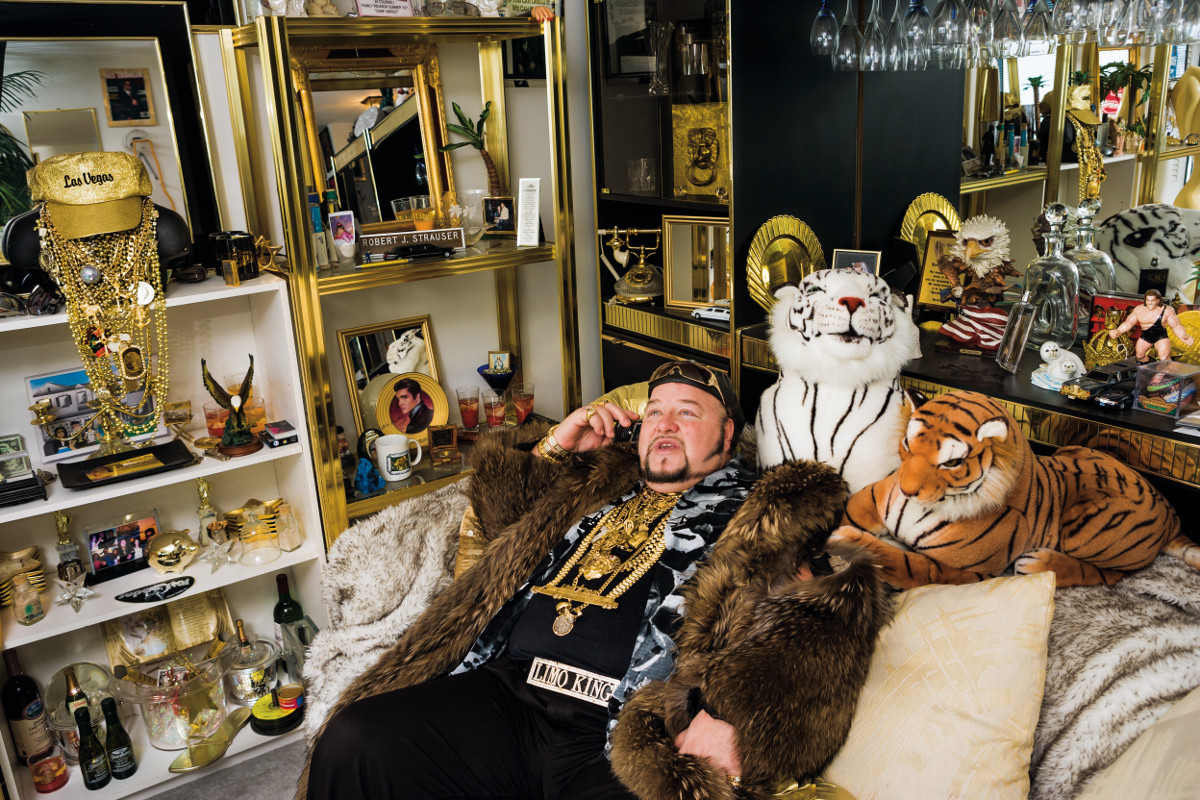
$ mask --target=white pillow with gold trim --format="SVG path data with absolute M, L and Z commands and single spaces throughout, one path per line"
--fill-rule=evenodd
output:
M 896 616 L 881 635 L 846 743 L 823 777 L 849 790 L 859 800 L 938 800 L 942 798 L 1026 799 L 1029 789 L 1029 764 L 1043 693 L 1055 582 L 1053 572 L 1036 575 L 998 578 L 963 586 L 936 585 L 909 590 L 898 595 Z

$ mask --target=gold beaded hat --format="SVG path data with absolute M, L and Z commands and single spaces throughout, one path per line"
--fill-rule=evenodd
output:
M 86 152 L 54 156 L 41 162 L 26 174 L 33 201 L 44 201 L 44 208 L 58 233 L 65 238 L 74 239 L 129 230 L 138 226 L 142 218 L 142 199 L 151 195 L 152 187 L 148 174 L 139 159 L 131 154 L 116 152 Z

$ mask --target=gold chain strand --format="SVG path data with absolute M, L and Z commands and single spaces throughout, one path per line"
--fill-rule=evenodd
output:
M 606 513 L 552 580 L 543 586 L 533 587 L 533 591 L 563 600 L 556 605 L 557 616 L 551 629 L 558 637 L 567 635 L 585 608 L 592 605 L 608 609 L 617 608 L 617 599 L 643 576 L 658 561 L 665 549 L 664 533 L 670 510 L 674 507 L 681 493 L 659 494 L 647 487 L 629 501 Z M 633 550 L 624 560 L 614 554 L 614 550 Z M 573 582 L 568 586 L 561 585 L 576 567 Z M 625 578 L 610 591 L 610 585 L 624 572 Z M 581 585 L 589 581 L 601 581 L 594 589 Z
M 119 415 L 142 422 L 120 421 L 127 435 L 134 436 L 153 432 L 158 426 L 169 385 L 169 372 L 165 303 L 157 250 L 157 210 L 147 197 L 142 203 L 142 222 L 132 231 L 97 235 L 80 240 L 67 240 L 59 234 L 44 204 L 40 207 L 38 230 L 42 245 L 42 266 L 57 281 L 68 301 L 68 324 L 83 364 L 102 411 L 112 421 Z M 142 389 L 142 397 L 129 400 L 128 395 Z

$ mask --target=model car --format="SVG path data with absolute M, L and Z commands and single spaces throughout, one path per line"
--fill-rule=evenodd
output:
M 1061 393 L 1072 399 L 1083 400 L 1091 400 L 1099 390 L 1112 385 L 1136 379 L 1137 371 L 1139 365 L 1135 357 L 1124 360 L 1094 367 L 1084 375 L 1064 382 L 1060 389 Z
M 1101 388 L 1094 393 L 1092 399 L 1100 406 L 1122 410 L 1132 409 L 1136 396 L 1136 380 L 1125 380 Z
M 726 304 L 718 304 L 694 309 L 690 314 L 695 318 L 728 322 L 730 318 L 730 307 Z

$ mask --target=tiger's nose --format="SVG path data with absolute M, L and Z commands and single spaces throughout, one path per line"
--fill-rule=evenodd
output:
M 845 297 L 841 297 L 838 302 L 847 308 L 850 313 L 852 314 L 865 303 L 862 298 L 851 296 L 847 296 Z

